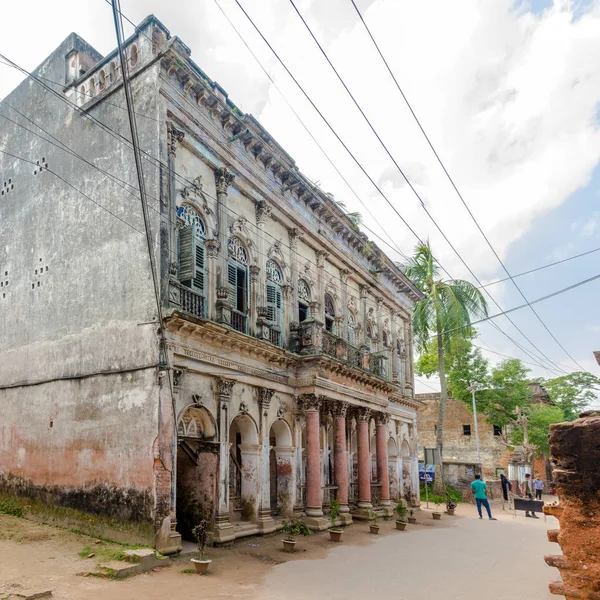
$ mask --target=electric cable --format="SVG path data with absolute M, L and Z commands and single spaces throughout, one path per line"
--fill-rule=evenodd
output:
M 556 343 L 570 359 L 582 370 L 584 370 L 582 366 L 577 362 L 549 328 L 545 322 L 529 302 L 527 298 L 509 271 L 480 225 L 448 171 L 425 131 L 407 98 L 400 86 L 389 65 L 362 16 L 354 0 L 350 0 L 367 32 L 394 82 L 427 142 L 460 200 L 496 258 L 504 271 L 519 293 L 543 327 Z M 290 1 L 300 16 L 307 27 L 308 26 L 295 6 L 293 0 Z

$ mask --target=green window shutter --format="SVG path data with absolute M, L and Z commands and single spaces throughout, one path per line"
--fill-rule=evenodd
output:
M 267 282 L 267 303 L 268 315 L 267 317 L 269 321 L 274 322 L 276 321 L 277 313 L 277 308 L 276 304 L 277 298 L 277 290 L 275 286 Z
M 205 266 L 205 250 L 204 246 L 196 242 L 195 255 L 195 265 L 194 286 L 203 296 L 205 288 L 205 274 L 204 270 Z
M 179 230 L 179 280 L 186 285 L 191 285 L 192 280 L 195 278 L 196 264 L 195 239 L 193 227 L 187 226 Z
M 228 264 L 228 280 L 227 282 L 229 290 L 228 302 L 231 306 L 236 307 L 237 305 L 237 295 L 238 291 L 237 280 L 237 269 L 233 264 Z

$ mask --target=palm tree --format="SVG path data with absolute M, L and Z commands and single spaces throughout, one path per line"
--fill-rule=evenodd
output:
M 439 450 L 441 460 L 442 455 L 444 423 L 447 403 L 447 385 L 444 361 L 444 356 L 452 341 L 472 334 L 471 317 L 475 315 L 487 315 L 487 304 L 481 292 L 467 280 L 444 280 L 440 278 L 440 267 L 432 253 L 429 242 L 417 244 L 414 255 L 406 264 L 400 265 L 403 271 L 424 294 L 425 298 L 416 303 L 413 315 L 413 329 L 416 343 L 419 351 L 426 351 L 429 340 L 433 337 L 437 337 L 438 365 L 441 391 L 436 436 L 436 445 Z M 436 474 L 436 489 L 443 488 L 442 476 L 444 468 L 440 467 L 440 475 Z

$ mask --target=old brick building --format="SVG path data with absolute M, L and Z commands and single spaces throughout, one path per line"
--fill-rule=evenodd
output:
M 443 458 L 445 481 L 460 488 L 472 482 L 475 472 L 479 472 L 473 414 L 463 402 L 448 398 L 444 434 Z M 507 474 L 509 455 L 502 437 L 502 429 L 488 423 L 483 415 L 478 415 L 478 427 L 480 443 L 481 470 L 485 479 L 496 479 L 502 472 Z M 424 405 L 418 414 L 418 426 L 419 436 L 418 440 L 420 461 L 423 455 L 423 447 L 436 447 L 435 434 L 437 427 L 439 404 L 439 393 L 429 393 L 416 396 Z
M 390 513 L 392 499 L 417 497 L 416 410 L 413 388 L 411 316 L 420 293 L 331 199 L 300 172 L 291 158 L 253 117 L 241 113 L 224 91 L 190 60 L 190 50 L 153 17 L 148 17 L 126 43 L 149 201 L 149 213 L 165 320 L 159 324 L 140 207 L 117 51 L 103 57 L 73 33 L 33 73 L 44 80 L 27 79 L 4 100 L 0 133 L 1 146 L 14 156 L 0 155 L 0 237 L 0 477 L 2 489 L 115 518 L 153 524 L 157 548 L 173 553 L 198 518 L 209 518 L 217 544 L 253 533 L 275 531 L 281 515 L 302 514 L 313 528 L 325 527 L 324 511 L 333 495 L 341 502 L 343 521 L 366 515 L 373 505 Z M 35 123 L 27 122 L 9 107 L 16 108 Z

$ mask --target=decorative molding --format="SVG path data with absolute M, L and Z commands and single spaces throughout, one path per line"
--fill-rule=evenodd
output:
M 257 202 L 255 209 L 256 221 L 257 225 L 264 224 L 268 218 L 272 216 L 272 210 L 269 204 L 265 200 L 261 200 Z
M 285 418 L 284 417 L 286 412 L 286 407 L 284 403 L 282 402 L 281 402 L 278 408 L 277 413 L 277 419 L 281 420 Z
M 346 418 L 347 416 L 349 405 L 347 402 L 342 402 L 336 401 L 338 402 L 333 402 L 333 412 L 336 417 L 341 417 Z
M 197 394 L 193 394 L 192 397 L 193 405 L 198 408 L 200 408 L 204 406 L 203 400 L 201 395 Z
M 357 421 L 361 422 L 365 422 L 369 423 L 371 418 L 372 413 L 371 409 L 363 407 L 357 407 L 354 411 L 354 415 Z
M 270 405 L 271 400 L 275 391 L 275 390 L 268 388 L 259 388 L 259 405 L 263 414 L 263 416 L 267 416 Z
M 345 285 L 347 284 L 349 275 L 350 275 L 350 271 L 346 269 L 340 269 L 339 274 L 340 272 L 340 279 L 342 284 Z
M 235 178 L 235 175 L 228 171 L 224 166 L 214 171 L 216 186 L 216 190 L 217 194 L 227 194 L 228 187 L 231 185 Z
M 219 252 L 221 246 L 219 241 L 215 239 L 210 239 L 205 241 L 205 247 L 208 259 L 217 259 Z
M 241 216 L 229 227 L 230 237 L 237 237 L 242 240 L 248 250 L 249 254 L 250 263 L 254 264 L 258 264 L 258 254 L 256 245 L 252 239 L 252 235 L 247 225 L 248 221 L 245 217 Z
M 389 423 L 390 417 L 391 416 L 387 413 L 381 412 L 376 412 L 374 416 L 375 416 L 375 421 L 377 426 L 385 426 Z
M 183 141 L 185 134 L 183 131 L 179 130 L 169 121 L 167 124 L 167 152 L 174 157 L 176 155 L 177 145 Z
M 248 405 L 246 402 L 242 401 L 239 406 L 239 412 L 243 414 L 247 414 L 249 410 Z
M 229 379 L 221 378 L 216 378 L 216 385 L 217 395 L 220 400 L 230 400 L 233 387 L 236 382 L 237 381 Z
M 298 241 L 304 236 L 298 228 L 290 228 L 288 230 L 289 246 L 291 251 L 297 251 L 298 247 Z
M 318 268 L 322 268 L 324 267 L 326 258 L 329 256 L 329 253 L 325 251 L 321 250 L 317 250 L 315 253 L 316 257 L 316 263 Z
M 179 387 L 181 383 L 181 378 L 183 374 L 185 371 L 182 369 L 177 368 L 173 368 L 173 386 L 175 387 Z
M 360 298 L 362 299 L 366 299 L 370 290 L 370 286 L 363 284 L 362 283 L 359 287 L 360 293 Z

